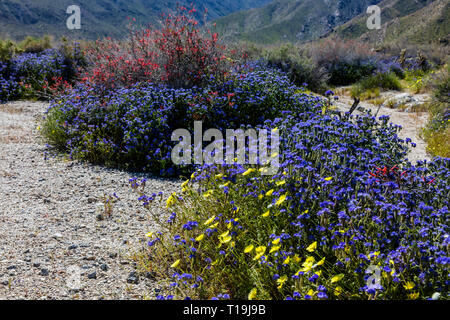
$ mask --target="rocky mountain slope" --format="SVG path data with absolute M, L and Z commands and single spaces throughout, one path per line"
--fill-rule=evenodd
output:
M 199 18 L 203 18 L 204 7 L 208 9 L 208 19 L 214 19 L 241 10 L 253 8 L 267 4 L 271 0 L 226 0 L 222 1 L 216 0 L 131 0 L 79 0 L 75 2 L 71 0 L 60 0 L 56 1 L 44 0 L 0 0 L 0 38 L 6 38 L 21 39 L 28 35 L 40 36 L 47 34 L 58 36 L 64 35 L 69 37 L 94 39 L 104 36 L 121 37 L 126 33 L 127 17 L 134 17 L 139 22 L 145 24 L 149 23 L 157 24 L 161 13 L 176 9 L 177 4 L 188 6 L 193 2 L 199 13 Z M 75 3 L 81 8 L 81 30 L 67 30 L 66 21 L 70 15 L 66 13 L 67 7 Z

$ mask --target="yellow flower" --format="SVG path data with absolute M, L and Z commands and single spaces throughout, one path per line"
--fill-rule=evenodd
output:
M 223 176 L 223 175 L 221 172 L 220 174 L 216 174 L 215 177 L 218 178 L 222 178 Z
M 285 184 L 286 182 L 287 181 L 283 180 L 276 183 L 277 186 L 281 186 Z
M 287 264 L 285 265 L 289 264 L 290 261 L 290 257 L 287 257 L 283 262 L 283 264 Z
M 171 268 L 176 268 L 180 263 L 180 259 L 178 259 L 178 260 L 174 262 L 171 266 Z
M 278 285 L 278 289 L 281 289 L 284 284 L 287 280 L 287 276 L 285 275 L 277 279 L 277 282 L 279 286 Z
M 412 294 L 411 292 L 408 296 L 410 299 L 414 300 L 419 298 L 419 292 L 413 292 Z
M 189 179 L 187 180 L 181 184 L 181 186 L 183 189 L 186 185 L 187 187 L 187 183 L 188 184 L 190 180 Z
M 267 196 L 271 196 L 273 194 L 274 190 L 275 189 L 272 189 L 268 191 L 268 193 L 267 191 L 265 195 Z
M 322 270 L 320 270 L 315 273 L 317 276 L 321 276 L 322 272 Z
M 210 226 L 211 229 L 213 229 L 217 227 L 219 223 L 219 222 L 216 223 Z
M 146 237 L 151 238 L 153 234 L 153 232 L 148 232 L 146 235 Z
M 316 266 L 320 266 L 323 265 L 324 261 L 325 263 L 325 257 L 321 259 L 316 265 Z
M 230 242 L 232 239 L 232 237 L 230 236 L 225 236 L 227 237 L 223 237 L 221 240 L 221 242 L 226 243 Z
M 274 246 L 270 249 L 269 253 L 272 253 L 277 251 L 282 247 L 280 246 Z
M 213 216 L 204 222 L 204 225 L 208 225 L 210 224 L 215 220 L 216 216 L 215 215 Z
M 194 239 L 198 242 L 199 242 L 204 239 L 204 234 L 202 234 L 200 235 Z
M 309 252 L 314 252 L 316 250 L 317 246 L 317 241 L 314 242 L 309 246 L 305 249 Z
M 332 180 L 332 177 L 328 177 L 323 180 L 328 181 Z
M 264 197 L 261 193 L 259 196 L 258 194 L 258 199 L 260 199 L 260 200 Z
M 241 175 L 246 176 L 255 171 L 255 169 L 251 168 L 247 170 Z
M 308 290 L 307 295 L 311 296 L 311 298 L 314 294 L 315 293 L 313 289 L 309 289 L 309 292 Z
M 203 195 L 203 196 L 205 199 L 211 196 L 214 190 L 211 189 L 211 190 L 206 191 Z
M 295 254 L 293 258 L 294 262 L 297 263 L 301 261 L 300 256 L 299 258 L 298 254 Z
M 274 132 L 278 131 L 278 127 L 274 127 L 276 128 L 272 129 L 272 132 Z
M 411 281 L 410 281 L 408 282 L 404 285 L 404 288 L 407 290 L 412 290 L 415 286 L 415 284 Z
M 342 274 L 338 274 L 340 275 L 337 275 L 331 278 L 331 283 L 334 283 L 339 281 L 345 276 Z
M 229 230 L 226 231 L 218 236 L 221 238 L 223 238 L 229 235 Z
M 272 243 L 272 244 L 276 245 L 279 244 L 280 240 L 280 238 L 277 238 L 273 240 Z
M 254 261 L 260 259 L 264 254 L 266 250 L 266 247 L 264 246 L 260 246 L 256 248 L 255 247 L 255 251 L 257 254 L 253 259 Z
M 253 288 L 248 295 L 248 299 L 251 300 L 255 299 L 257 294 L 257 288 Z
M 343 290 L 339 285 L 338 287 L 336 287 L 334 291 L 335 295 L 339 296 L 340 295 L 342 294 Z
M 270 215 L 270 211 L 269 210 L 267 211 L 261 215 L 263 216 L 261 217 L 268 217 Z
M 253 251 L 254 247 L 253 245 L 249 245 L 244 249 L 244 253 L 251 253 L 249 252 Z
M 175 204 L 176 200 L 176 193 L 174 193 L 167 199 L 166 203 L 166 207 L 169 208 Z
M 282 204 L 286 199 L 287 195 L 285 194 L 281 196 L 280 197 L 276 203 L 274 204 L 278 206 Z
M 313 264 L 315 260 L 314 257 L 308 257 L 304 263 L 302 265 L 303 268 L 298 271 L 304 272 L 307 272 L 311 270 L 313 268 Z
M 255 247 L 255 251 L 258 253 L 262 253 L 264 254 L 266 250 L 266 247 L 264 246 L 260 246 L 256 248 Z
M 271 155 L 272 158 L 275 158 L 280 154 L 276 152 Z

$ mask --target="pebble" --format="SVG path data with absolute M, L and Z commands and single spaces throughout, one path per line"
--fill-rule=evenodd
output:
M 138 284 L 139 282 L 139 278 L 136 272 L 134 271 L 133 271 L 128 275 L 127 282 L 127 283 L 134 284 Z

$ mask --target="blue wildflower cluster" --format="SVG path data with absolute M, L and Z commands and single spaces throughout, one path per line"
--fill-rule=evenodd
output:
M 4 102 L 15 99 L 35 97 L 47 97 L 51 92 L 52 87 L 56 85 L 60 86 L 65 82 L 71 82 L 75 79 L 78 68 L 82 65 L 81 56 L 81 52 L 78 46 L 73 46 L 73 52 L 68 53 L 67 48 L 53 49 L 49 49 L 36 53 L 24 53 L 13 56 L 9 61 L 0 61 L 0 102 Z
M 254 126 L 281 115 L 281 110 L 298 109 L 306 110 L 322 103 L 319 98 L 305 99 L 306 95 L 298 94 L 299 89 L 291 84 L 286 76 L 276 71 L 246 68 L 235 72 L 224 82 L 219 82 L 211 78 L 207 86 L 184 89 L 175 89 L 162 86 L 137 84 L 129 88 L 116 89 L 104 95 L 97 95 L 96 90 L 86 85 L 81 85 L 52 103 L 48 111 L 44 132 L 53 146 L 59 147 L 74 157 L 121 168 L 151 172 L 164 176 L 172 176 L 191 171 L 192 167 L 183 168 L 172 165 L 171 152 L 174 145 L 170 140 L 173 131 L 179 128 L 184 128 L 193 132 L 194 121 L 202 121 L 204 129 L 215 128 L 220 130 L 240 128 L 243 124 Z
M 262 126 L 268 129 L 278 128 L 282 134 L 280 157 L 282 166 L 275 176 L 262 175 L 263 167 L 231 165 L 209 165 L 197 170 L 183 183 L 181 192 L 170 196 L 166 203 L 173 217 L 169 226 L 162 225 L 168 232 L 158 235 L 158 242 L 148 248 L 149 268 L 176 274 L 190 274 L 189 279 L 174 277 L 173 287 L 175 297 L 214 298 L 226 294 L 233 299 L 430 299 L 439 295 L 443 298 L 449 298 L 449 200 L 450 159 L 436 158 L 431 162 L 419 162 L 413 166 L 406 157 L 411 141 L 398 138 L 399 126 L 391 124 L 388 117 L 375 118 L 370 113 L 358 116 L 340 115 L 322 111 L 313 97 L 305 95 L 302 99 L 309 108 L 283 111 L 281 116 L 265 122 Z M 202 283 L 192 281 L 201 276 Z

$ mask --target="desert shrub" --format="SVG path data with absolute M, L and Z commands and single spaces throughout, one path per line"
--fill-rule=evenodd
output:
M 53 48 L 52 42 L 49 36 L 45 36 L 41 38 L 38 38 L 29 36 L 17 44 L 18 47 L 21 52 L 28 53 L 39 53 L 49 49 Z
M 86 52 L 90 65 L 84 78 L 98 87 L 108 89 L 120 87 L 129 87 L 136 83 L 143 82 L 168 85 L 174 88 L 200 86 L 211 76 L 222 78 L 227 70 L 228 61 L 225 56 L 225 47 L 219 44 L 218 34 L 207 31 L 203 31 L 199 26 L 194 16 L 195 9 L 188 10 L 180 6 L 176 15 L 168 15 L 163 17 L 163 24 L 161 29 L 148 28 L 143 30 L 136 30 L 131 27 L 129 37 L 123 41 L 108 39 L 99 41 Z
M 148 246 L 136 258 L 143 270 L 153 272 L 168 284 L 167 298 L 220 299 L 425 299 L 438 292 L 443 298 L 448 298 L 448 189 L 449 159 L 438 159 L 434 162 L 412 166 L 405 161 L 408 142 L 398 139 L 399 127 L 388 123 L 388 117 L 374 118 L 370 114 L 341 119 L 327 114 L 323 116 L 320 107 L 309 112 L 285 113 L 283 117 L 266 123 L 265 129 L 277 128 L 281 131 L 280 169 L 275 176 L 261 176 L 261 167 L 243 166 L 206 166 L 192 174 L 182 185 L 182 190 L 166 199 L 167 217 L 151 216 L 160 223 L 157 230 L 149 230 Z M 157 195 L 146 194 L 139 180 L 132 180 L 131 185 L 139 194 L 139 200 L 152 213 L 152 206 L 158 205 Z M 380 282 L 372 284 L 368 281 L 375 268 L 380 272 Z
M 13 42 L 10 40 L 6 40 L 4 41 L 0 40 L 0 61 L 4 63 L 9 63 L 9 62 L 14 55 L 18 50 L 17 45 Z
M 322 68 L 315 64 L 313 60 L 307 57 L 302 53 L 300 49 L 290 45 L 284 45 L 283 47 L 268 49 L 263 55 L 267 61 L 269 67 L 275 67 L 286 73 L 292 82 L 298 86 L 305 86 L 309 89 L 316 92 L 323 93 L 327 90 L 327 85 L 328 75 L 324 68 Z
M 434 94 L 432 102 L 429 109 L 430 115 L 430 119 L 424 131 L 424 137 L 428 144 L 427 151 L 434 156 L 450 157 L 450 66 L 446 65 L 441 71 L 436 74 L 436 78 L 433 85 L 434 89 Z
M 329 84 L 334 85 L 346 85 L 354 83 L 363 78 L 372 74 L 376 69 L 379 56 L 369 48 L 366 44 L 353 40 L 328 39 L 311 46 L 309 54 L 318 66 L 325 68 L 329 75 Z
M 299 108 L 305 110 L 307 103 L 300 103 L 300 94 L 296 94 L 298 88 L 292 85 L 286 76 L 274 70 L 263 70 L 256 65 L 235 72 L 223 82 L 212 79 L 203 88 L 176 89 L 163 86 L 140 84 L 131 87 L 112 90 L 107 95 L 98 94 L 97 90 L 87 85 L 82 85 L 71 92 L 62 96 L 52 104 L 42 127 L 52 127 L 44 132 L 51 145 L 58 146 L 75 157 L 96 163 L 101 163 L 121 168 L 148 171 L 161 175 L 178 175 L 183 168 L 179 168 L 172 163 L 171 157 L 172 144 L 169 139 L 174 129 L 183 128 L 193 131 L 194 120 L 203 121 L 203 129 L 214 128 L 221 130 L 239 128 L 243 125 L 255 126 L 280 115 L 281 111 Z M 55 138 L 52 133 L 56 124 L 65 132 L 66 142 L 61 142 L 60 137 L 64 136 L 57 129 Z
M 367 93 L 376 90 L 384 89 L 385 90 L 401 90 L 402 88 L 400 81 L 397 76 L 393 73 L 377 73 L 379 74 L 372 75 L 368 77 L 364 78 L 354 85 L 351 92 L 352 96 L 357 97 L 367 95 Z
M 66 43 L 57 49 L 47 49 L 38 53 L 21 53 L 12 55 L 8 60 L 0 61 L 0 101 L 5 101 L 24 98 L 48 98 L 62 91 L 68 90 L 76 80 L 79 71 L 85 64 L 82 52 L 77 44 L 71 45 Z

